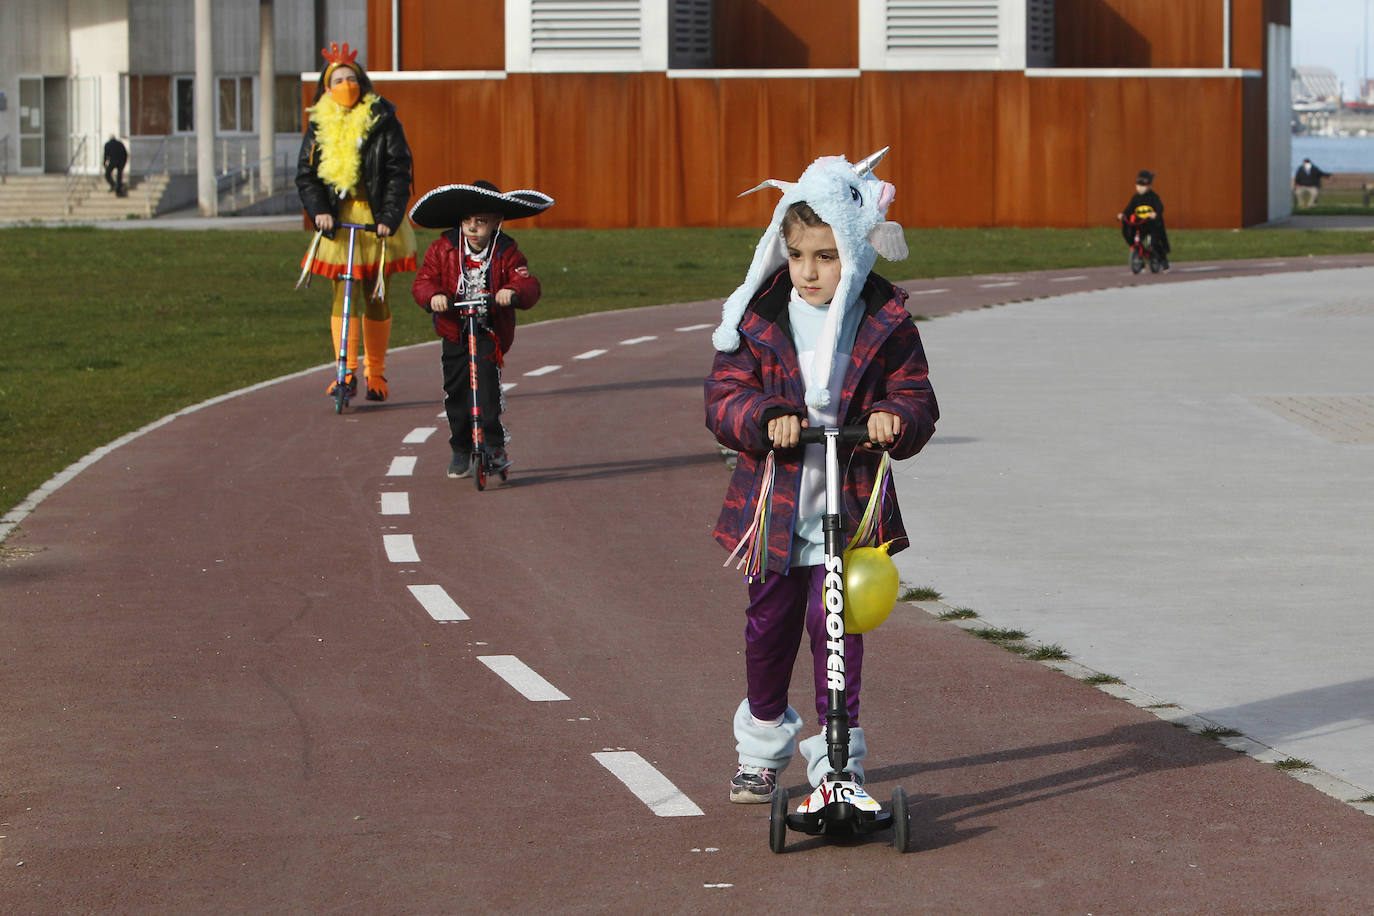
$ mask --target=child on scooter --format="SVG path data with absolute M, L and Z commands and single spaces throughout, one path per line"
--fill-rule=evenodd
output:
M 1135 192 L 1126 206 L 1117 218 L 1122 224 L 1122 233 L 1127 245 L 1131 245 L 1137 227 L 1131 225 L 1129 219 L 1131 214 L 1143 206 L 1152 209 L 1155 215 L 1138 227 L 1142 234 L 1149 233 L 1151 237 L 1153 253 L 1160 262 L 1163 270 L 1169 270 L 1168 254 L 1171 250 L 1164 221 L 1164 206 L 1161 199 L 1153 187 L 1154 174 L 1147 170 L 1140 170 L 1136 178 Z
M 502 231 L 503 220 L 532 216 L 550 207 L 554 200 L 536 191 L 500 192 L 493 183 L 478 180 L 469 185 L 447 185 L 428 192 L 412 209 L 410 218 L 420 226 L 449 229 L 428 247 L 412 288 L 416 302 L 432 314 L 436 333 L 442 338 L 441 362 L 452 457 L 446 473 L 449 478 L 463 478 L 472 475 L 472 406 L 467 329 L 464 321 L 451 308 L 454 302 L 490 295 L 492 299 L 485 326 L 479 332 L 475 356 L 484 442 L 493 450 L 492 471 L 505 471 L 511 464 L 507 448 L 511 436 L 500 420 L 506 404 L 500 384 L 504 356 L 513 343 L 516 322 L 513 308 L 528 309 L 537 303 L 542 290 L 514 239 Z
M 705 388 L 706 424 L 723 445 L 740 453 L 713 537 L 729 550 L 753 537 L 757 562 L 749 570 L 745 630 L 746 697 L 733 716 L 739 763 L 728 794 L 735 803 L 767 803 L 775 790 L 778 772 L 791 761 L 804 720 L 788 703 L 790 678 L 804 627 L 810 633 L 816 709 L 823 731 L 800 742 L 812 785 L 818 785 L 829 769 L 823 719 L 828 703 L 823 584 L 824 446 L 797 447 L 802 426 L 867 425 L 870 443 L 840 458 L 844 473 L 841 497 L 846 539 L 852 535 L 875 486 L 882 448 L 898 459 L 916 455 L 932 435 L 938 411 L 919 334 L 904 305 L 906 294 L 871 270 L 878 254 L 897 261 L 907 254 L 900 226 L 884 219 L 895 191 L 871 173 L 885 150 L 855 165 L 836 155 L 815 160 L 796 183 L 765 181 L 784 192 L 744 282 L 725 303 L 723 321 L 712 336 L 717 352 Z M 846 697 L 851 729 L 847 771 L 860 782 L 868 746 L 858 718 L 863 636 L 845 635 Z M 894 492 L 888 492 L 879 536 L 899 551 L 907 544 Z M 765 530 L 749 531 L 762 490 L 771 484 L 771 510 Z

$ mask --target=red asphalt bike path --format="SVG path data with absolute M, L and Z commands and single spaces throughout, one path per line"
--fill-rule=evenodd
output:
M 478 494 L 470 480 L 449 480 L 435 343 L 395 351 L 388 364 L 394 400 L 333 415 L 325 370 L 293 376 L 182 414 L 107 453 L 37 504 L 4 543 L 0 590 L 0 895 L 8 912 L 743 912 L 836 904 L 877 912 L 1365 912 L 1374 898 L 1366 866 L 1374 820 L 1274 770 L 903 604 L 868 640 L 863 721 L 871 743 L 869 790 L 884 803 L 897 784 L 911 795 L 911 852 L 899 856 L 883 834 L 849 846 L 789 835 L 786 855 L 767 851 L 767 808 L 725 802 L 734 756 L 729 718 L 743 693 L 741 578 L 709 536 L 728 475 L 702 420 L 701 389 L 720 303 L 704 301 L 522 326 L 506 368 L 513 477 Z M 1123 268 L 910 282 L 912 312 L 924 315 L 1121 283 Z M 567 699 L 528 699 L 491 668 L 512 656 Z M 593 754 L 635 755 L 665 782 L 635 792 Z M 1125 280 L 1167 282 L 1296 267 L 1260 262 Z M 409 587 L 438 587 L 469 619 L 436 622 Z M 792 701 L 809 718 L 809 661 L 802 653 Z M 921 325 L 939 389 L 938 321 Z M 1305 259 L 1302 267 L 1363 266 L 1374 257 Z M 781 779 L 798 801 L 804 777 L 796 762 Z

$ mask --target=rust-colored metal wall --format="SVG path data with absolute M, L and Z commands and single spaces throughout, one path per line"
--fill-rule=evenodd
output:
M 505 0 L 462 0 L 461 4 L 446 0 L 400 0 L 400 62 L 392 61 L 392 25 L 391 0 L 367 0 L 369 61 L 363 61 L 369 70 L 503 70 L 505 66 Z
M 559 204 L 535 223 L 547 227 L 750 226 L 767 223 L 775 195 L 737 196 L 766 177 L 792 179 L 816 156 L 843 152 L 853 160 L 887 144 L 894 147 L 881 172 L 899 188 L 892 215 L 907 226 L 1086 226 L 1107 224 L 1130 196 L 1135 171 L 1150 167 L 1176 227 L 1230 227 L 1262 221 L 1264 113 L 1262 80 L 1251 78 L 1030 78 L 1019 72 L 936 72 L 873 72 L 842 79 L 671 79 L 663 74 L 512 74 L 503 80 L 427 81 L 383 80 L 377 89 L 397 105 L 415 156 L 417 194 L 440 184 L 486 178 L 505 188 L 536 188 L 554 196 Z M 1179 124 L 1208 125 L 1183 135 Z
M 1223 58 L 1223 10 L 1220 0 L 1055 0 L 1055 59 L 1058 67 L 1221 67 Z M 1238 6 L 1251 0 L 1237 0 Z
M 728 0 L 714 5 L 715 68 L 854 68 L 858 66 L 858 0 Z
M 758 226 L 768 221 L 776 195 L 737 196 L 766 177 L 793 179 L 815 156 L 839 152 L 856 159 L 888 144 L 894 149 L 881 171 L 899 188 L 892 215 L 907 226 L 1088 226 L 1113 224 L 1140 167 L 1153 170 L 1173 227 L 1232 227 L 1262 222 L 1267 212 L 1267 109 L 1264 77 L 1030 77 L 1019 71 L 865 71 L 855 78 L 752 79 L 715 77 L 671 78 L 663 72 L 512 74 L 501 80 L 380 79 L 377 90 L 397 104 L 416 158 L 416 195 L 439 184 L 487 178 L 504 188 L 533 187 L 553 195 L 559 204 L 532 224 L 551 227 Z M 1056 24 L 1060 67 L 1219 67 L 1222 61 L 1221 3 L 1208 0 L 1059 0 Z M 723 58 L 735 66 L 853 67 L 838 48 L 857 48 L 857 0 L 752 0 L 718 6 Z M 402 0 L 403 21 L 424 24 L 402 30 L 402 62 L 406 67 L 502 69 L 502 64 L 462 49 L 499 50 L 505 37 L 501 0 L 485 0 L 453 8 L 439 0 Z M 1265 62 L 1266 23 L 1289 21 L 1289 0 L 1232 0 L 1232 66 L 1260 70 Z M 390 0 L 369 0 L 372 72 L 388 70 Z

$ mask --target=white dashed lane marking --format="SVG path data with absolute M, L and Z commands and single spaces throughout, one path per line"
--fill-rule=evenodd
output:
M 404 437 L 403 443 L 408 444 L 420 444 L 424 443 L 437 431 L 436 427 L 419 427 L 414 429 Z
M 478 656 L 479 660 L 530 701 L 556 701 L 569 700 L 567 696 L 513 655 L 500 655 L 498 656 Z
M 936 288 L 934 289 L 916 290 L 909 293 L 912 296 L 937 294 L 942 293 L 946 293 L 950 291 L 948 288 Z
M 527 377 L 536 377 L 541 376 L 555 372 L 562 368 L 562 365 L 546 365 L 533 370 L 528 371 L 523 374 Z
M 695 324 L 690 326 L 679 327 L 674 330 L 677 332 L 689 332 L 713 328 L 712 324 Z
M 619 341 L 621 346 L 631 346 L 646 342 L 649 342 L 658 339 L 656 335 L 648 335 Z
M 464 621 L 471 618 L 453 600 L 441 585 L 409 585 L 408 589 L 430 616 L 438 622 Z
M 410 515 L 408 492 L 382 492 L 380 496 L 380 510 L 382 515 Z
M 419 563 L 420 559 L 415 547 L 413 535 L 407 534 L 400 534 L 396 535 L 383 535 L 384 547 L 389 561 L 395 563 Z
M 1051 282 L 1066 282 L 1077 281 L 1087 279 L 1087 275 L 1076 275 L 1072 276 L 1068 276 L 1051 278 Z
M 1018 281 L 1005 281 L 1001 282 L 997 282 L 980 284 L 980 288 L 993 288 L 1008 287 L 1018 285 Z
M 1219 267 L 1214 265 L 1208 265 L 1204 266 L 1182 268 L 1182 272 L 1201 272 L 1214 271 L 1219 269 Z
M 395 477 L 400 476 L 409 476 L 413 475 L 417 460 L 416 456 L 396 456 L 392 458 L 386 477 L 387 476 Z
M 574 356 L 573 359 L 580 360 L 585 360 L 598 357 L 607 353 L 608 351 L 604 349 L 594 349 Z
M 618 779 L 659 817 L 703 816 L 704 812 L 663 775 L 637 753 L 630 751 L 608 751 L 595 753 L 592 756 Z

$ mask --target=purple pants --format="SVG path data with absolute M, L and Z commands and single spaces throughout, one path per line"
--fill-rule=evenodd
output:
M 747 693 L 751 715 L 761 720 L 772 720 L 782 715 L 788 707 L 788 691 L 804 625 L 810 636 L 817 715 L 822 726 L 828 706 L 827 655 L 822 592 L 824 566 L 794 567 L 785 575 L 769 571 L 765 582 L 750 582 L 745 635 Z M 854 634 L 845 636 L 846 702 L 851 727 L 858 726 L 859 698 L 863 652 L 862 635 Z

